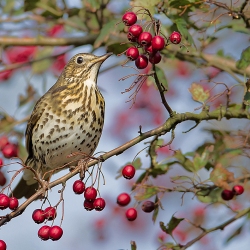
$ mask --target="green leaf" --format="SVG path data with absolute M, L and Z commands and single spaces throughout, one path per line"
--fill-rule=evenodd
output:
M 236 63 L 236 67 L 239 69 L 243 69 L 243 70 L 247 68 L 250 64 L 250 46 L 248 47 L 244 50 L 242 51 L 240 61 L 239 59 Z
M 11 13 L 15 6 L 15 2 L 17 1 L 13 0 L 6 0 L 5 4 L 3 8 L 3 12 L 6 13 Z
M 159 207 L 158 203 L 160 202 L 158 197 L 156 194 L 155 201 L 154 203 L 158 205 L 155 205 L 155 207 L 152 217 L 152 221 L 155 223 L 156 220 L 159 212 Z
M 131 48 L 130 44 L 127 43 L 127 44 L 114 43 L 107 46 L 107 52 L 112 52 L 116 55 L 120 54 L 127 50 L 130 46 Z
M 130 242 L 131 246 L 131 250 L 136 250 L 137 249 L 136 242 L 134 241 L 132 241 Z
M 250 79 L 248 79 L 246 83 L 245 93 L 244 97 L 243 102 L 246 106 L 249 106 L 250 104 Z
M 152 16 L 155 14 L 156 14 L 156 10 L 155 6 L 159 4 L 162 1 L 160 0 L 133 0 L 135 1 L 131 1 L 131 5 L 134 6 L 133 10 L 135 13 L 138 9 L 142 9 L 142 7 L 143 7 L 149 10 Z M 148 19 L 148 16 L 146 15 L 140 15 L 138 16 L 143 16 L 144 19 Z
M 87 0 L 83 0 L 83 4 L 85 8 L 89 9 L 91 12 L 95 12 L 100 9 L 101 5 L 101 1 L 95 0 L 90 0 L 92 1 Z
M 195 172 L 195 169 L 192 161 L 183 155 L 180 150 L 177 150 L 174 155 L 174 156 L 178 161 L 180 165 L 188 171 L 191 172 Z
M 116 28 L 116 23 L 119 21 L 117 20 L 112 20 L 105 24 L 101 30 L 101 31 L 94 44 L 94 48 L 98 48 L 99 47 L 108 40 L 111 34 L 115 32 Z
M 175 19 L 175 23 L 178 29 L 182 36 L 187 40 L 190 45 L 194 45 L 196 48 L 194 41 L 187 28 L 187 24 L 185 20 L 182 18 L 177 18 L 179 19 Z
M 243 228 L 244 224 L 242 225 L 238 228 L 230 235 L 226 241 L 226 243 L 227 243 L 237 236 L 240 235 Z
M 36 62 L 32 64 L 32 70 L 34 74 L 40 74 L 47 70 L 50 66 L 52 62 L 51 59 L 43 59 L 43 60 Z M 37 51 L 34 57 L 35 60 L 40 59 L 51 55 L 53 50 L 53 47 L 48 47 L 42 48 Z
M 156 66 L 155 65 L 156 71 L 156 73 L 160 82 L 165 88 L 167 91 L 168 89 L 168 82 L 166 76 L 164 72 L 160 67 Z
M 210 93 L 209 90 L 205 90 L 205 89 L 201 84 L 193 83 L 192 82 L 190 89 L 189 87 L 189 91 L 192 95 L 193 100 L 198 102 L 203 103 L 210 97 Z
M 147 187 L 141 192 L 137 193 L 137 195 L 135 195 L 135 199 L 138 201 L 142 201 L 148 199 L 153 196 L 157 194 L 159 191 L 157 187 L 153 186 L 149 187 Z
M 221 194 L 222 190 L 221 188 L 217 188 L 213 190 L 212 191 L 208 189 L 209 190 L 203 190 L 196 193 L 196 195 L 197 199 L 204 203 L 214 203 L 220 200 L 221 198 Z
M 41 0 L 25 0 L 24 3 L 24 10 L 26 11 L 30 11 L 36 8 L 37 7 L 37 3 Z
M 168 234 L 172 236 L 173 231 L 179 224 L 183 219 L 184 221 L 184 218 L 177 218 L 173 216 L 172 217 L 168 224 L 167 225 L 166 227 L 163 222 L 160 222 L 160 226 L 163 231 Z

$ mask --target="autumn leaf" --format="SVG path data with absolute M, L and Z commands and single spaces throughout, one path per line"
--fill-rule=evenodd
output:
M 189 90 L 192 95 L 193 100 L 201 103 L 204 103 L 210 96 L 209 90 L 205 90 L 203 86 L 199 84 L 195 83 L 192 83 L 191 88 L 190 86 Z

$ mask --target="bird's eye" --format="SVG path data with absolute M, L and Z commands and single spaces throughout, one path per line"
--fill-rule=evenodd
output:
M 78 56 L 80 57 L 77 57 L 76 61 L 78 64 L 82 64 L 83 62 L 84 61 L 82 56 Z

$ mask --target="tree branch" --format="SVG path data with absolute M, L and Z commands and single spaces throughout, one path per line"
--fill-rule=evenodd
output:
M 162 125 L 154 129 L 148 131 L 144 133 L 143 132 L 138 136 L 124 144 L 102 155 L 101 156 L 102 160 L 104 161 L 113 156 L 118 155 L 140 142 L 150 137 L 158 135 L 162 135 L 167 133 L 171 131 L 176 125 L 181 123 L 185 121 L 194 121 L 199 122 L 207 120 L 219 120 L 223 117 L 227 119 L 238 118 L 243 118 L 250 119 L 250 114 L 247 110 L 237 109 L 230 107 L 228 108 L 222 107 L 211 112 L 203 111 L 199 114 L 191 113 L 192 112 L 180 113 L 174 114 L 173 117 L 168 118 L 166 122 Z M 21 214 L 29 204 L 35 200 L 44 193 L 44 189 L 41 188 L 31 197 L 22 204 L 14 211 L 7 215 L 2 217 L 0 221 L 0 227 L 15 217 Z M 46 188 L 50 189 L 60 184 L 65 183 L 68 179 L 81 172 L 81 167 L 77 166 L 74 170 L 58 179 L 48 184 Z M 98 163 L 99 161 L 98 159 L 94 159 L 86 164 L 86 169 Z

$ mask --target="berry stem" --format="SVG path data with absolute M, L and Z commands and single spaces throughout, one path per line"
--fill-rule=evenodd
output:
M 153 63 L 154 76 L 153 74 L 155 81 L 155 82 L 160 94 L 162 102 L 164 106 L 167 110 L 171 118 L 172 116 L 173 118 L 173 112 L 171 108 L 167 102 L 165 97 L 164 94 L 164 89 L 162 88 L 162 84 L 160 82 L 156 72 L 156 68 L 154 64 Z

